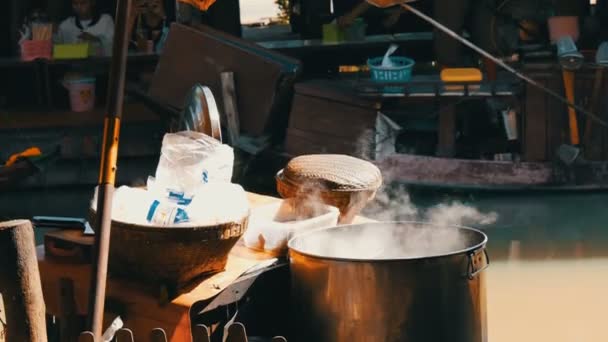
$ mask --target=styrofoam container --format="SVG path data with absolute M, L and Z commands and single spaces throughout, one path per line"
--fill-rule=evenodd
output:
M 287 199 L 252 209 L 251 212 L 248 229 L 244 235 L 244 242 L 247 247 L 255 250 L 264 251 L 273 255 L 280 255 L 286 253 L 287 249 L 287 242 L 296 235 L 313 229 L 334 227 L 338 225 L 339 210 L 335 207 L 319 203 L 315 203 L 311 205 L 295 205 L 296 202 L 292 199 Z

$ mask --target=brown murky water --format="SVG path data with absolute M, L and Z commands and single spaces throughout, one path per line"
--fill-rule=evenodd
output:
M 578 196 L 563 196 L 491 199 L 477 200 L 471 203 L 484 210 L 496 210 L 500 216 L 496 227 L 486 229 L 490 241 L 488 249 L 493 260 L 487 272 L 489 342 L 539 341 L 556 342 L 608 342 L 608 214 L 606 209 L 607 195 L 583 195 Z
M 608 308 L 608 258 L 596 258 L 592 259 L 527 261 L 502 261 L 493 263 L 488 272 L 488 318 L 489 342 L 536 341 L 567 342 L 593 342 L 608 341 L 608 328 L 606 324 L 606 315 Z

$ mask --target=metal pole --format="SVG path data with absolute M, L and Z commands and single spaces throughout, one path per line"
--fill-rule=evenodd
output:
M 588 116 L 595 121 L 603 126 L 608 127 L 608 123 L 585 109 L 569 101 L 557 93 L 547 88 L 511 67 L 505 63 L 461 36 L 425 14 L 405 2 L 400 5 L 435 27 L 485 57 L 491 60 L 495 63 L 531 85 L 543 91 L 552 97 L 583 114 Z
M 106 115 L 104 121 L 104 131 L 98 187 L 96 229 L 91 280 L 89 298 L 88 327 L 95 337 L 96 341 L 100 342 L 102 333 L 110 239 L 112 202 L 112 197 L 114 190 L 119 141 L 120 123 L 124 94 L 128 41 L 128 31 L 127 24 L 132 0 L 118 0 L 117 7 L 108 95 Z

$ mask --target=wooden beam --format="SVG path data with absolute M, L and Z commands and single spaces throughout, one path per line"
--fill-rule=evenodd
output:
M 15 220 L 0 223 L 0 293 L 2 293 L 5 308 L 6 320 L 6 342 L 47 341 L 45 308 L 35 247 L 35 241 L 33 229 L 30 220 Z
M 453 157 L 455 153 L 456 129 L 456 109 L 455 105 L 451 103 L 447 104 L 440 103 L 439 119 L 438 140 L 437 155 L 440 157 Z
M 543 161 L 547 160 L 547 104 L 545 94 L 536 88 L 526 85 L 526 97 L 524 123 L 523 152 L 525 161 Z M 546 85 L 543 79 L 540 84 Z
M 223 98 L 225 122 L 227 127 L 230 144 L 235 145 L 239 138 L 240 128 L 238 106 L 237 97 L 235 87 L 234 72 L 222 72 L 221 76 L 222 94 Z

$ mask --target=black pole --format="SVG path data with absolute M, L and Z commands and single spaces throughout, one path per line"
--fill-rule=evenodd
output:
M 120 123 L 124 95 L 126 67 L 128 44 L 128 31 L 127 24 L 132 0 L 118 0 L 117 5 L 113 47 L 106 115 L 104 121 L 104 131 L 98 187 L 96 227 L 94 250 L 89 298 L 88 327 L 95 337 L 96 341 L 100 341 L 102 333 L 110 239 L 112 208 L 112 197 L 114 190 L 119 141 Z

